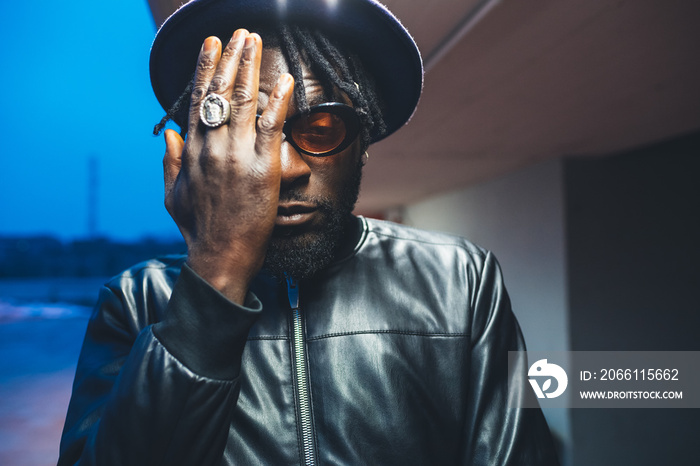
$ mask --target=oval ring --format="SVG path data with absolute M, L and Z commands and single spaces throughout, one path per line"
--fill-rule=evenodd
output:
M 200 105 L 200 119 L 203 124 L 211 128 L 215 128 L 227 123 L 230 117 L 230 102 L 219 94 L 212 93 L 207 95 Z

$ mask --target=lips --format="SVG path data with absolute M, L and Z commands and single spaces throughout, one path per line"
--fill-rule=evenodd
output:
M 312 204 L 296 203 L 292 203 L 288 204 L 279 204 L 276 221 L 276 226 L 297 226 L 311 221 L 318 210 L 317 206 Z

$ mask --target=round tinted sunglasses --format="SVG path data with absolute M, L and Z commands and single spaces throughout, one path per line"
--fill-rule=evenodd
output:
M 298 152 L 318 157 L 329 156 L 340 152 L 347 148 L 356 138 L 360 129 L 360 122 L 354 108 L 342 103 L 324 103 L 310 108 L 308 112 L 296 114 L 284 122 L 283 131 L 286 139 Z

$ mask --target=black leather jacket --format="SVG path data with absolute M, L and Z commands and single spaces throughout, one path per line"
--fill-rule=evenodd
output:
M 184 256 L 144 262 L 111 280 L 103 289 L 87 330 L 62 440 L 59 464 L 142 465 L 266 464 L 439 465 L 557 465 L 549 431 L 540 410 L 515 408 L 528 391 L 508 390 L 507 351 L 524 350 L 524 343 L 511 309 L 497 262 L 491 254 L 459 238 L 417 230 L 379 221 L 361 219 L 361 235 L 352 252 L 309 283 L 281 283 L 262 274 L 256 279 L 244 307 L 231 303 L 184 265 Z

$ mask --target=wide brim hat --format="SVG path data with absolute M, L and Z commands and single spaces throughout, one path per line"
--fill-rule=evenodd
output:
M 420 53 L 413 39 L 396 17 L 377 1 L 371 0 L 192 0 L 182 6 L 165 21 L 158 31 L 152 46 L 150 58 L 151 83 L 158 100 L 166 111 L 171 108 L 191 80 L 202 43 L 206 37 L 217 36 L 225 43 L 236 29 L 260 25 L 273 26 L 281 23 L 315 27 L 358 56 L 375 81 L 383 103 L 383 112 L 387 130 L 384 135 L 371 134 L 372 142 L 376 142 L 399 129 L 410 119 L 416 108 L 423 86 L 423 68 Z

